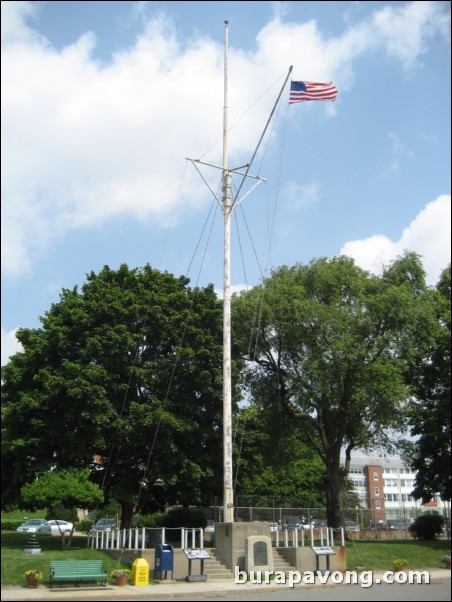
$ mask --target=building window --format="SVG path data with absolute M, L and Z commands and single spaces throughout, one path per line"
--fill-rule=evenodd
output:
M 374 490 L 374 494 L 375 496 L 379 496 L 379 487 L 375 487 Z
M 387 487 L 397 487 L 398 485 L 398 480 L 396 479 L 384 479 L 384 486 Z
M 373 479 L 374 481 L 378 481 L 379 479 L 379 477 L 378 472 L 373 472 Z
M 375 506 L 377 510 L 381 509 L 381 507 L 380 500 L 376 500 L 376 506 Z

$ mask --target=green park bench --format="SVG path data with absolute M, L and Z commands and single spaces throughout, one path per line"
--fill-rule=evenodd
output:
M 79 586 L 82 581 L 94 581 L 101 580 L 102 585 L 106 585 L 107 573 L 104 568 L 102 560 L 81 560 L 67 561 L 64 560 L 60 561 L 50 561 L 50 589 L 56 582 L 71 581 L 75 581 L 76 586 Z

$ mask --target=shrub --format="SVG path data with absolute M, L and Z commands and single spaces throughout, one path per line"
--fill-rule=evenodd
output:
M 207 523 L 207 519 L 205 514 L 202 510 L 194 508 L 174 508 L 166 513 L 163 518 L 163 526 L 170 528 L 179 528 L 177 527 L 194 528 L 205 527 Z
M 75 523 L 75 530 L 81 532 L 89 532 L 94 522 L 90 519 L 84 519 Z
M 6 520 L 1 522 L 1 530 L 4 531 L 8 530 L 15 531 L 16 531 L 17 527 L 18 527 L 26 521 L 24 520 Z
M 158 528 L 162 527 L 165 518 L 165 514 L 157 513 L 159 514 L 145 515 L 137 515 L 134 517 L 133 524 L 134 527 Z
M 410 530 L 417 539 L 426 540 L 434 540 L 438 535 L 442 533 L 443 529 L 444 520 L 442 516 L 438 514 L 424 514 L 417 517 Z

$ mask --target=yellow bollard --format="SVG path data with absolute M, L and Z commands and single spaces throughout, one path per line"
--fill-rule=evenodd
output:
M 149 564 L 145 559 L 141 558 L 137 558 L 132 565 L 132 585 L 137 586 L 144 586 L 148 585 L 149 577 Z

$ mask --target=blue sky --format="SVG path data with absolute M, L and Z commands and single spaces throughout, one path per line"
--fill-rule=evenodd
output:
M 215 200 L 186 156 L 221 164 L 222 143 L 224 19 L 229 21 L 229 165 L 241 165 L 249 161 L 291 64 L 294 80 L 333 81 L 339 92 L 337 101 L 302 103 L 288 107 L 286 88 L 270 131 L 251 171 L 269 180 L 250 195 L 236 211 L 232 231 L 232 282 L 235 288 L 255 285 L 273 268 L 325 256 L 350 255 L 363 267 L 376 273 L 406 249 L 421 253 L 431 285 L 450 261 L 451 236 L 450 195 L 450 2 L 6 2 L 2 5 L 2 364 L 19 348 L 14 333 L 18 327 L 39 328 L 39 318 L 56 302 L 62 289 L 83 285 L 87 273 L 99 271 L 104 265 L 140 267 L 147 263 L 176 275 L 187 274 L 194 285 L 214 284 L 221 293 L 223 264 L 222 217 L 218 210 L 208 215 Z M 205 168 L 202 173 L 216 191 L 220 172 Z

